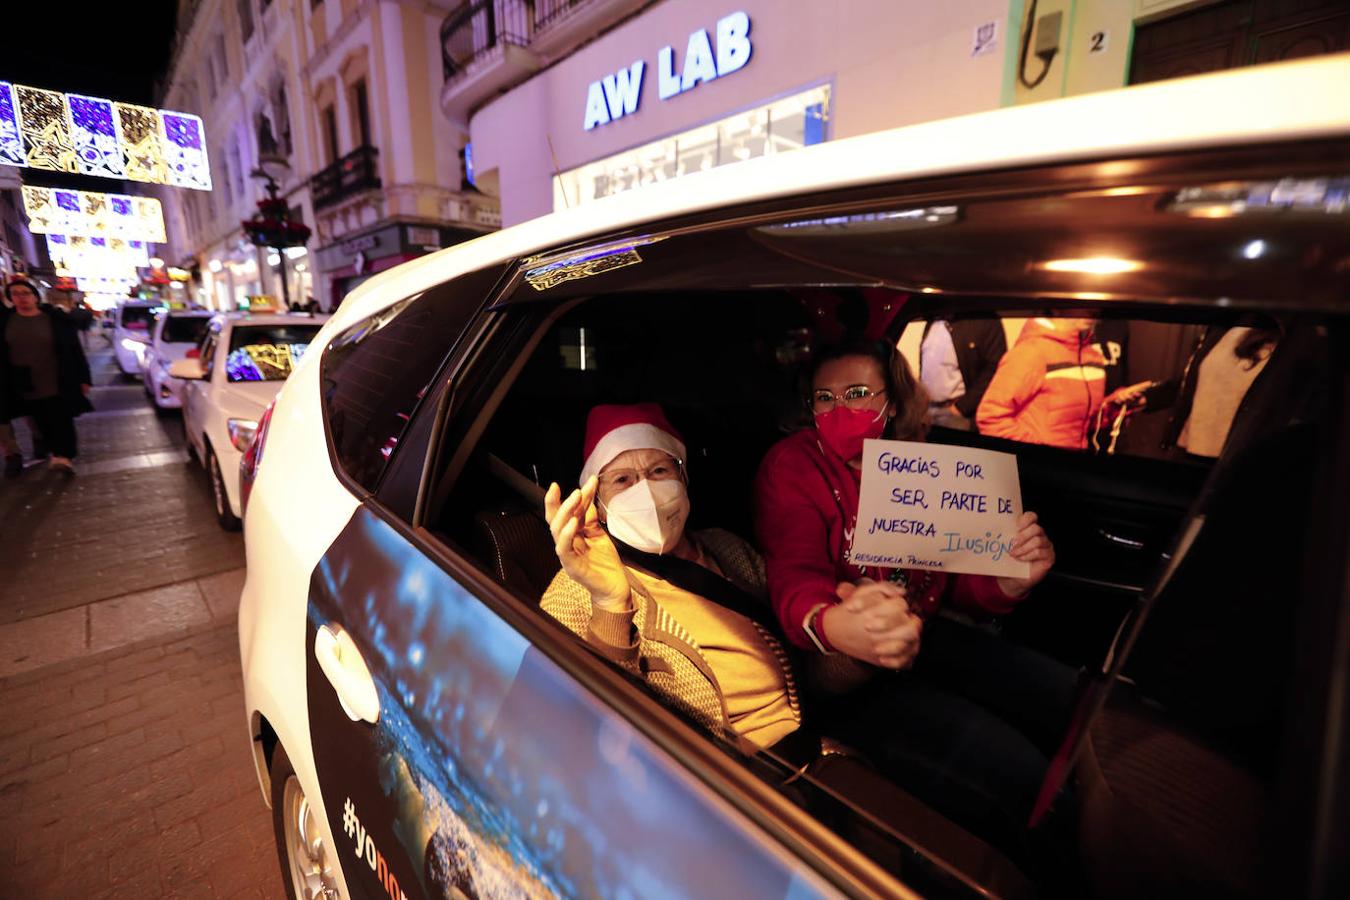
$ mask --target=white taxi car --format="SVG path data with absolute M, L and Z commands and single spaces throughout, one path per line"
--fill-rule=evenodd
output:
M 210 320 L 195 357 L 186 357 L 171 363 L 167 375 L 184 381 L 182 405 L 185 443 L 207 471 L 219 524 L 226 530 L 239 529 L 241 511 L 238 469 L 240 458 L 251 442 L 261 416 L 320 329 L 326 317 L 294 314 L 219 313 Z
M 200 310 L 169 310 L 161 315 L 154 326 L 150 341 L 144 353 L 143 382 L 146 392 L 158 411 L 181 408 L 183 382 L 169 375 L 169 370 L 173 363 L 188 356 L 199 348 L 214 313 Z
M 164 309 L 157 303 L 131 301 L 117 306 L 111 312 L 113 327 L 111 339 L 118 368 L 123 375 L 129 377 L 141 377 L 156 318 Z
M 248 574 L 238 620 L 248 733 L 290 897 L 1147 897 L 1347 896 L 1350 832 L 1344 698 L 1350 695 L 1350 569 L 1350 54 L 1077 97 L 828 143 L 657 184 L 507 229 L 379 274 L 347 297 L 267 411 L 246 461 Z M 890 356 L 944 323 L 991 322 L 1009 335 L 1010 356 L 1068 319 L 1078 358 L 1044 363 L 1044 380 L 1086 411 L 1082 447 L 1053 446 L 971 429 L 932 427 L 928 442 L 1015 455 L 1023 503 L 1037 512 L 1058 553 L 1050 574 L 1018 608 L 990 623 L 936 616 L 923 629 L 964 628 L 984 641 L 1011 642 L 1081 673 L 1070 705 L 1034 724 L 982 704 L 1012 729 L 1038 730 L 1043 776 L 1019 814 L 980 800 L 948 758 L 902 742 L 814 757 L 753 745 L 673 701 L 675 674 L 644 642 L 682 640 L 678 610 L 632 624 L 633 656 L 621 666 L 540 608 L 560 564 L 542 509 L 545 487 L 578 485 L 589 409 L 655 400 L 682 436 L 693 521 L 755 539 L 783 523 L 756 520 L 750 490 L 767 449 L 812 419 L 798 375 L 819 342 L 856 331 Z M 913 671 L 840 668 L 832 681 L 804 677 L 845 661 L 797 640 L 802 734 L 845 707 L 867 722 L 891 686 L 942 687 L 954 672 L 927 666 L 924 642 Z M 214 459 L 229 418 L 258 419 L 259 397 L 246 410 L 188 414 L 200 452 Z M 1122 385 L 1150 384 L 1149 399 L 1107 408 L 1087 385 L 1109 362 Z M 1002 747 L 976 738 L 953 751 L 1000 765 Z M 998 684 L 1010 705 L 1040 697 L 1039 682 Z M 1029 375 L 988 390 L 1028 396 L 1041 383 Z M 959 722 L 977 704 L 943 694 Z M 222 379 L 226 319 L 211 360 Z M 1094 319 L 1114 337 L 1089 350 Z M 839 674 L 879 689 L 842 691 Z M 976 676 L 981 658 L 949 667 Z M 949 357 L 976 347 L 952 337 Z

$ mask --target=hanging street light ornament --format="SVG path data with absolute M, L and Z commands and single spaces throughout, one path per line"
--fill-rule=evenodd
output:
M 76 94 L 67 94 L 0 81 L 0 164 L 161 184 L 208 191 L 212 189 L 203 128 L 200 117 L 186 113 L 157 109 Z
M 304 245 L 310 237 L 311 229 L 300 222 L 292 221 L 286 199 L 278 195 L 277 179 L 284 179 L 291 169 L 286 157 L 280 153 L 268 122 L 264 117 L 259 134 L 259 164 L 249 177 L 264 180 L 268 196 L 257 203 L 259 215 L 240 223 L 254 246 L 275 248 L 278 252 L 283 299 L 287 309 L 291 307 L 286 272 L 286 248 Z

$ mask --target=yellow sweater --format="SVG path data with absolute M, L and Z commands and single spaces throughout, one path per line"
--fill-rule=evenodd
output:
M 542 608 L 617 664 L 641 677 L 655 690 L 714 730 L 727 726 L 759 747 L 769 747 L 801 725 L 796 689 L 785 652 L 777 640 L 756 622 L 642 570 L 629 566 L 631 601 L 628 610 L 613 612 L 592 608 L 589 593 L 560 570 L 542 599 Z M 752 595 L 764 596 L 763 561 L 748 544 L 726 531 L 710 530 L 692 536 L 728 578 Z

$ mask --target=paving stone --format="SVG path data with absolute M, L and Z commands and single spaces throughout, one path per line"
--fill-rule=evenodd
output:
M 39 668 L 46 664 L 82 653 L 86 645 L 87 617 L 84 609 L 68 609 L 19 622 L 0 631 L 0 677 Z
M 90 604 L 89 647 L 94 651 L 119 646 L 164 633 L 168 629 L 203 624 L 210 620 L 211 614 L 195 582 L 185 582 Z
M 245 569 L 242 568 L 198 579 L 198 584 L 214 619 L 222 619 L 236 616 L 245 579 Z
M 0 708 L 34 726 L 1 739 L 9 771 L 0 776 L 0 897 L 285 897 L 272 836 L 271 815 L 258 790 L 244 719 L 235 622 L 231 619 L 178 630 L 156 639 L 54 666 L 55 694 L 68 708 L 94 685 L 116 699 L 74 713 L 58 724 L 44 720 L 43 670 L 0 679 Z M 80 679 L 81 668 L 98 669 L 99 679 Z M 122 684 L 136 684 L 137 691 L 123 696 Z

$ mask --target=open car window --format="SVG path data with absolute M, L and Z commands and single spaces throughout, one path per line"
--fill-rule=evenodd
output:
M 1096 275 L 1027 261 L 1086 258 L 1054 245 L 1064 231 L 1047 228 L 1043 246 L 1014 233 L 1017 221 L 1045 224 L 1047 205 L 1031 199 L 867 212 L 714 230 L 627 237 L 524 262 L 518 290 L 499 304 L 454 386 L 421 519 L 429 530 L 533 608 L 562 640 L 585 640 L 539 607 L 560 567 L 541 510 L 543 492 L 556 481 L 565 493 L 578 484 L 587 412 L 596 404 L 658 402 L 686 441 L 691 530 L 720 529 L 754 542 L 753 483 L 773 443 L 810 424 L 800 376 L 819 340 L 884 317 L 883 336 L 922 372 L 926 338 L 950 325 L 948 358 L 982 334 L 991 348 L 989 390 L 1015 412 L 1035 395 L 1027 384 L 1052 385 L 1041 427 L 1072 436 L 1072 446 L 980 424 L 982 400 L 960 425 L 935 418 L 964 394 L 936 395 L 962 373 L 959 357 L 931 385 L 935 404 L 929 439 L 1017 454 L 1026 507 L 1037 511 L 1058 552 L 1053 572 L 1014 613 L 973 623 L 992 640 L 1015 643 L 1083 676 L 1073 701 L 1093 700 L 1094 719 L 1074 720 L 1067 702 L 1040 747 L 1048 762 L 1069 751 L 1082 764 L 1087 733 L 1096 735 L 1094 795 L 1142 790 L 1131 764 L 1168 783 L 1162 762 L 1137 756 L 1159 735 L 1199 770 L 1223 771 L 1194 796 L 1166 793 L 1159 815 L 1204 816 L 1232 846 L 1249 846 L 1261 829 L 1259 818 L 1224 814 L 1224 798 L 1236 790 L 1256 799 L 1245 811 L 1264 810 L 1279 777 L 1279 749 L 1301 597 L 1274 574 L 1298 571 L 1321 502 L 1312 477 L 1333 408 L 1318 387 L 1335 380 L 1327 348 L 1345 324 L 1324 311 L 1327 296 L 1346 276 L 1285 258 L 1242 261 L 1240 229 L 1190 216 L 1173 190 L 1085 194 L 1066 221 L 1106 233 L 1113 209 L 1126 216 L 1129 258 L 1139 262 L 1106 292 Z M 935 783 L 887 775 L 885 791 L 806 775 L 792 780 L 788 760 L 754 750 L 701 720 L 639 675 L 636 680 L 689 725 L 743 757 L 747 771 L 788 792 L 833 829 L 911 884 L 974 887 L 989 872 L 1029 873 L 1027 842 L 1037 840 L 1024 820 L 1017 836 L 972 833 L 966 812 L 944 795 L 942 760 Z M 1347 243 L 1324 211 L 1308 209 L 1280 220 L 1292 239 Z M 1166 863 L 1186 885 L 1231 884 L 1229 854 L 1210 855 L 1205 870 L 1187 869 L 1185 853 Z M 1087 811 L 1108 829 L 1120 811 L 1074 808 L 1082 799 L 1069 790 L 1039 822 L 1037 836 Z M 996 381 L 1023 339 L 1052 343 L 1008 388 Z M 1111 850 L 1059 833 L 1078 866 L 1104 866 Z M 1254 611 L 1277 595 L 1280 609 L 1269 631 L 1222 609 Z M 1237 555 L 1271 552 L 1270 572 L 1257 577 L 1234 566 Z M 1248 524 L 1269 514 L 1288 524 L 1276 540 L 1257 540 Z M 1104 671 L 1118 677 L 1108 705 L 1086 687 Z M 1100 416 L 1108 396 L 1143 383 L 1139 396 Z M 802 669 L 803 722 L 812 722 L 811 676 Z M 1285 479 L 1259 488 L 1258 474 L 1269 465 Z M 997 257 L 984 270 L 969 264 L 976 249 Z M 1207 358 L 1213 365 L 1208 394 L 1197 384 Z M 1273 643 L 1258 655 L 1252 643 L 1264 635 Z M 1282 411 L 1272 398 L 1298 398 Z

